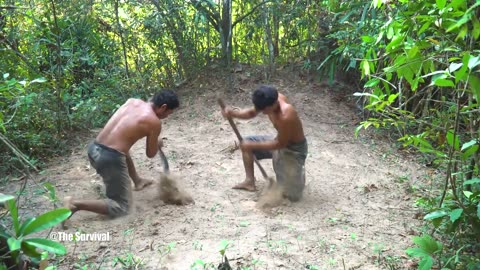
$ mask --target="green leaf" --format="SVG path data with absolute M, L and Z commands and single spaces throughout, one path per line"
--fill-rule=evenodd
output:
M 447 29 L 447 33 L 452 31 L 462 26 L 469 21 L 471 15 L 467 13 L 465 13 L 463 17 L 462 15 L 462 18 L 458 20 L 455 24 L 451 26 Z
M 366 76 L 370 75 L 370 66 L 367 60 L 362 60 L 361 62 L 361 66 L 363 73 L 363 75 L 367 75 Z
M 387 52 L 391 52 L 399 48 L 402 43 L 403 45 L 404 37 L 405 36 L 399 35 L 398 36 L 394 36 L 391 42 L 385 48 Z
M 363 42 L 368 43 L 374 42 L 375 40 L 373 37 L 369 36 L 363 36 L 361 37 Z
M 22 223 L 19 229 L 19 235 L 22 235 L 22 233 L 25 229 L 28 226 L 36 219 L 31 217 L 29 218 Z
M 5 194 L 0 194 L 0 203 L 3 203 L 12 199 L 15 199 L 15 197 L 11 195 Z
M 461 154 L 461 158 L 464 160 L 466 160 L 471 157 L 478 151 L 479 147 L 479 145 L 475 145 L 473 146 L 468 148 L 465 152 Z
M 472 21 L 473 21 L 473 26 L 472 35 L 476 41 L 480 36 L 480 23 L 476 17 L 474 17 Z
M 226 250 L 230 245 L 231 244 L 229 240 L 222 240 L 220 244 L 220 251 L 221 255 L 224 255 Z
M 57 199 L 56 194 L 56 192 L 52 184 L 47 182 L 45 184 L 44 182 L 44 187 L 48 190 L 49 196 L 48 198 L 52 201 L 55 201 Z
M 43 83 L 47 81 L 47 79 L 43 77 L 41 77 L 36 79 L 35 79 L 30 82 L 30 84 L 37 83 Z
M 440 218 L 448 215 L 448 213 L 446 211 L 442 210 L 438 210 L 436 211 L 435 211 L 426 215 L 424 218 L 424 220 L 430 220 Z
M 463 182 L 463 185 L 469 185 L 476 184 L 480 183 L 480 178 L 474 178 Z
M 10 212 L 10 214 L 12 218 L 13 223 L 15 232 L 15 235 L 18 236 L 19 234 L 19 226 L 20 228 L 18 217 L 18 210 L 16 205 L 16 201 L 14 199 L 12 200 L 7 201 L 7 207 Z
M 475 139 L 472 140 L 468 142 L 463 144 L 461 148 L 461 151 L 463 151 L 468 148 L 476 144 L 477 144 L 477 140 Z
M 466 198 L 470 199 L 470 197 L 474 194 L 472 192 L 468 191 L 463 191 L 463 192 L 466 197 Z
M 43 214 L 34 219 L 29 225 L 25 227 L 24 232 L 23 230 L 22 235 L 26 235 L 43 230 L 47 228 L 52 227 L 65 220 L 71 215 L 71 210 L 64 208 L 59 208 L 54 210 L 53 210 Z
M 407 254 L 412 257 L 417 257 L 422 258 L 430 255 L 427 252 L 420 248 L 408 248 L 406 251 Z
M 24 253 L 30 257 L 38 258 L 42 255 L 38 252 L 37 253 L 36 247 L 29 244 L 25 241 L 23 241 L 21 247 L 21 248 Z
M 380 101 L 380 98 L 377 96 L 373 94 L 367 93 L 363 93 L 357 92 L 352 95 L 354 96 L 358 96 L 356 97 L 365 96 L 370 97 L 376 99 L 376 100 Z
M 429 257 L 425 257 L 420 261 L 418 266 L 418 270 L 431 270 L 431 269 L 433 265 L 433 261 L 432 257 L 428 256 Z
M 458 34 L 456 38 L 455 37 L 455 41 L 464 39 L 467 34 L 468 34 L 469 30 L 468 31 L 468 27 L 465 23 L 465 25 L 462 25 L 461 29 Z
M 10 74 L 8 73 L 4 73 L 3 76 L 4 79 L 7 79 L 8 78 Z
M 13 237 L 12 237 L 8 239 L 7 238 L 7 243 L 10 251 L 15 251 L 20 249 L 21 247 L 22 240 L 21 239 L 17 239 Z
M 408 52 L 407 55 L 409 59 L 411 59 L 417 56 L 418 52 L 419 52 L 419 48 L 417 46 L 413 46 Z
M 480 202 L 477 206 L 477 216 L 480 220 Z
M 468 67 L 471 71 L 472 70 L 477 66 L 480 64 L 480 56 L 476 56 L 476 57 L 471 56 L 468 62 Z
M 434 85 L 442 87 L 454 87 L 455 85 L 452 81 L 447 79 L 443 79 L 439 78 L 434 81 Z
M 436 0 L 436 4 L 438 8 L 438 9 L 442 9 L 444 8 L 446 4 L 446 0 Z
M 52 253 L 60 255 L 65 255 L 66 251 L 65 247 L 61 244 L 57 242 L 55 242 L 51 240 L 40 238 L 29 238 L 31 239 L 26 239 L 25 242 L 31 245 L 46 251 L 52 252 Z
M 462 67 L 463 65 L 463 63 L 456 63 L 452 62 L 449 67 L 448 70 L 448 72 L 452 73 L 456 71 Z
M 418 237 L 419 236 L 413 237 L 413 242 L 419 246 L 419 248 L 420 248 L 426 252 L 431 255 L 438 251 L 442 250 L 442 244 L 433 239 L 431 236 L 427 235 L 422 235 L 424 236 Z
M 457 135 L 454 136 L 454 130 L 449 130 L 446 135 L 447 142 L 450 146 L 454 147 L 455 150 L 459 150 L 460 147 L 459 136 Z
M 471 89 L 474 96 L 478 103 L 479 101 L 480 103 L 480 79 L 474 75 L 472 74 L 470 74 L 468 84 L 469 82 L 469 88 Z
M 373 79 L 371 79 L 365 83 L 364 88 L 368 88 L 376 86 L 380 81 L 379 79 L 375 78 Z
M 463 209 L 459 208 L 454 210 L 450 213 L 450 220 L 452 223 L 459 219 L 463 212 Z
M 431 21 L 427 21 L 426 23 L 422 25 L 422 26 L 418 31 L 417 35 L 421 35 L 425 30 L 429 29 L 430 26 L 432 22 Z

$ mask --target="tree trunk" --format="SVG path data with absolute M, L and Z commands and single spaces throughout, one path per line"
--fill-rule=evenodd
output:
M 120 23 L 118 8 L 119 10 L 119 0 L 115 0 L 114 2 L 115 14 L 118 31 L 118 35 L 119 35 L 121 41 L 124 59 L 126 75 L 127 78 L 129 78 L 129 71 L 127 54 L 127 50 L 125 41 L 123 35 L 123 30 Z
M 222 15 L 220 27 L 220 31 L 221 37 L 220 35 L 222 46 L 222 54 L 224 57 L 225 64 L 230 71 L 232 64 L 232 32 L 231 9 L 231 0 L 223 0 L 222 9 Z

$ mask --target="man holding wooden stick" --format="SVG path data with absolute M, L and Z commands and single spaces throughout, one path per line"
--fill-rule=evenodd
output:
M 102 177 L 106 191 L 106 200 L 80 200 L 67 196 L 64 200 L 65 207 L 70 209 L 73 213 L 84 210 L 114 217 L 126 215 L 129 211 L 131 204 L 131 180 L 133 180 L 136 190 L 141 190 L 152 184 L 152 180 L 144 180 L 138 176 L 129 153 L 130 148 L 140 139 L 146 137 L 146 155 L 152 159 L 163 146 L 163 140 L 159 137 L 162 125 L 161 120 L 167 118 L 179 105 L 178 97 L 172 90 L 164 89 L 154 95 L 150 102 L 131 98 L 116 111 L 96 138 L 88 147 L 88 156 L 91 164 Z
M 276 176 L 278 184 L 282 186 L 285 196 L 292 201 L 297 201 L 301 198 L 305 184 L 305 171 L 304 166 L 308 151 L 307 141 L 304 134 L 302 123 L 294 107 L 288 103 L 286 97 L 278 92 L 275 87 L 264 85 L 253 91 L 252 100 L 254 107 L 237 111 L 227 107 L 222 110 L 222 115 L 227 118 L 251 119 L 263 112 L 270 120 L 277 131 L 277 137 L 265 136 L 250 136 L 246 137 L 240 143 L 246 176 L 245 180 L 232 188 L 237 189 L 242 189 L 250 191 L 256 191 L 254 172 L 254 157 L 259 160 L 272 158 L 273 162 L 273 166 Z

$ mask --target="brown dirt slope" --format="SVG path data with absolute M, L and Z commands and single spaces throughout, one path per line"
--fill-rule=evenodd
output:
M 164 151 L 169 159 L 171 172 L 179 178 L 183 187 L 191 193 L 197 204 L 186 206 L 164 205 L 158 200 L 155 187 L 134 193 L 134 212 L 126 218 L 109 220 L 95 214 L 80 212 L 71 219 L 68 232 L 111 232 L 111 242 L 65 242 L 69 254 L 62 262 L 60 270 L 89 265 L 94 269 L 121 269 L 120 258 L 127 264 L 135 264 L 130 255 L 146 269 L 189 269 L 197 262 L 197 270 L 203 262 L 216 266 L 222 261 L 219 251 L 222 240 L 230 241 L 226 253 L 233 268 L 251 266 L 251 269 L 384 269 L 390 266 L 402 267 L 406 260 L 404 251 L 411 243 L 412 226 L 414 222 L 413 198 L 407 189 L 424 176 L 416 165 L 401 157 L 386 143 L 363 135 L 354 139 L 354 130 L 359 119 L 339 89 L 331 89 L 324 85 L 290 79 L 286 75 L 272 81 L 297 109 L 302 119 L 309 144 L 309 155 L 306 162 L 307 184 L 303 199 L 297 203 L 284 204 L 267 212 L 254 208 L 260 192 L 252 193 L 230 189 L 244 177 L 240 151 L 230 152 L 236 137 L 220 113 L 215 99 L 222 96 L 227 103 L 240 107 L 250 106 L 250 92 L 258 83 L 243 72 L 237 91 L 225 93 L 225 87 L 215 79 L 199 80 L 184 87 L 179 93 L 182 104 L 181 108 L 164 121 L 162 136 L 165 143 Z M 72 195 L 78 198 L 93 199 L 101 197 L 102 182 L 86 159 L 87 139 L 58 163 L 46 170 L 44 177 L 55 184 L 59 196 Z M 158 180 L 162 168 L 158 158 L 148 159 L 145 154 L 145 143 L 141 141 L 130 151 L 142 177 Z M 265 115 L 249 121 L 236 121 L 242 134 L 276 134 Z M 271 161 L 261 161 L 269 174 L 273 175 Z M 266 184 L 257 170 L 258 185 L 261 190 Z M 39 203 L 39 209 L 47 209 L 46 203 Z

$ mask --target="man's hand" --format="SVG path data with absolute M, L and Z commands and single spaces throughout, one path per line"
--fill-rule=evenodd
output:
M 225 107 L 221 112 L 224 118 L 227 118 L 232 117 L 232 109 L 229 107 Z

